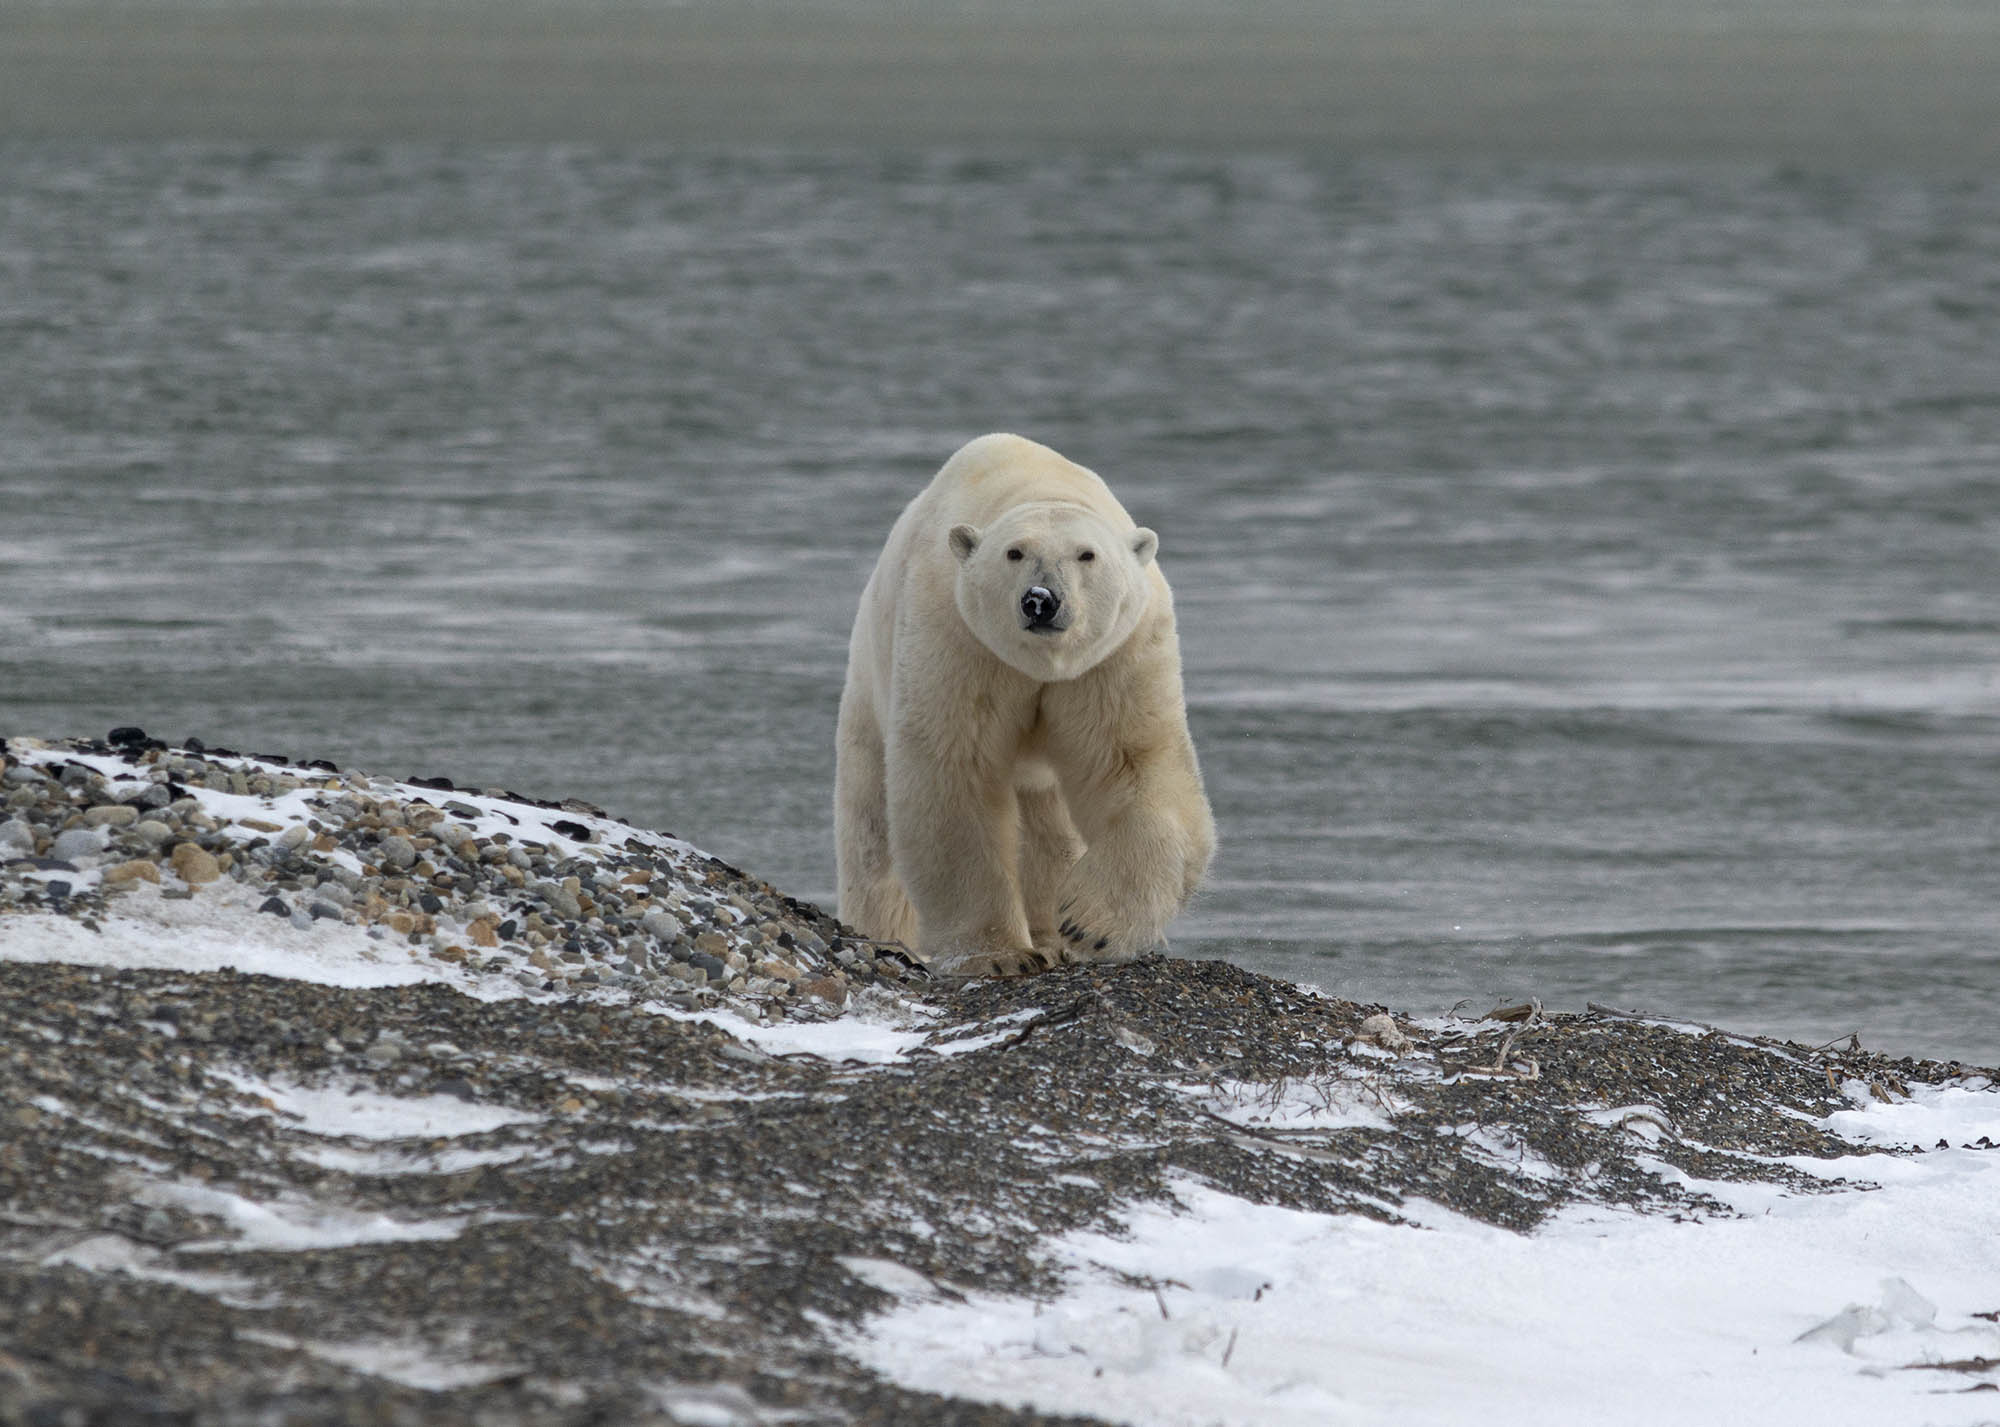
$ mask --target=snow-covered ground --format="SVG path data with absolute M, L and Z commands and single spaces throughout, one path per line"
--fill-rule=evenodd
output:
M 1768 1186 L 1702 1185 L 1743 1215 L 1697 1222 L 1594 1211 L 1570 1213 L 1524 1237 L 1436 1209 L 1418 1211 L 1421 1228 L 1251 1204 L 1190 1181 L 1177 1186 L 1180 1210 L 1149 1206 L 1129 1216 L 1125 1236 L 1075 1235 L 1061 1246 L 1073 1272 L 1060 1301 L 912 1299 L 874 1322 L 852 1350 L 889 1377 L 911 1386 L 1158 1427 L 1354 1424 L 1749 1423 L 1827 1427 L 2000 1422 L 2000 1393 L 1968 1390 L 1996 1375 L 1916 1367 L 2000 1356 L 2000 1152 L 1952 1147 L 1911 1158 L 1789 1162 L 1814 1173 L 1879 1182 L 1876 1190 L 1787 1195 Z M 2000 1093 L 1977 1083 L 1834 1116 L 1857 1139 L 2000 1140 Z
M 1783 1162 L 1829 1183 L 1825 1193 L 1718 1182 L 1699 1185 L 1736 1215 L 1680 1220 L 1596 1209 L 1568 1211 L 1531 1236 L 1499 1230 L 1429 1205 L 1403 1205 L 1403 1225 L 1249 1203 L 1188 1179 L 1176 1184 L 1177 1203 L 1132 1210 L 1120 1235 L 1075 1234 L 1055 1246 L 1070 1272 L 1056 1302 L 934 1293 L 920 1276 L 885 1262 L 873 1276 L 901 1300 L 846 1343 L 855 1356 L 907 1387 L 1155 1426 L 1313 1424 L 1759 1423 L 1759 1427 L 2000 1423 L 2000 1356 L 2000 1087 L 1974 1075 L 1884 1104 L 1859 1083 L 1826 1127 L 1858 1146 L 1854 1158 Z M 348 987 L 440 979 L 484 997 L 532 995 L 504 978 L 477 976 L 336 921 L 301 928 L 256 914 L 253 895 L 224 882 L 182 901 L 145 887 L 120 899 L 97 931 L 61 916 L 10 916 L 0 930 L 0 959 L 205 971 L 226 967 Z M 345 1139 L 458 1138 L 508 1123 L 491 1108 L 438 1095 L 402 1099 L 274 1082 L 241 1085 L 288 1122 Z M 882 1065 L 905 1061 L 936 1028 L 925 1011 L 878 994 L 830 1023 L 761 1025 L 727 1010 L 647 1009 L 710 1023 L 763 1050 Z M 1378 1125 L 1396 1106 L 1360 1093 L 1269 1099 L 1262 1087 L 1212 1082 L 1182 1087 L 1224 1120 L 1294 1130 Z M 249 1248 L 366 1240 L 402 1230 L 388 1221 L 333 1222 L 310 1205 L 281 1214 L 217 1190 L 182 1188 L 185 1205 L 228 1222 Z M 287 826 L 312 814 L 308 795 L 240 808 L 203 792 L 213 814 Z M 1019 1030 L 1003 1022 L 932 1044 L 925 1054 L 966 1052 Z M 512 823 L 529 813 L 458 792 L 453 796 Z M 400 1380 L 449 1382 L 419 1362 Z M 110 1252 L 108 1239 L 78 1246 L 75 1261 Z M 373 1150 L 329 1147 L 330 1167 Z M 450 1235 L 462 1226 L 441 1220 L 423 1232 Z M 1642 1118 L 1633 1134 L 1665 1133 Z

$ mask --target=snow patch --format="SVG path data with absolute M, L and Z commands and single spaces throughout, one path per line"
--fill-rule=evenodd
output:
M 287 1193 L 265 1203 L 209 1186 L 177 1181 L 148 1181 L 137 1188 L 135 1202 L 221 1219 L 232 1237 L 181 1246 L 184 1251 L 299 1251 L 343 1247 L 371 1243 L 455 1239 L 470 1220 L 465 1216 L 405 1221 Z
M 1599 1208 L 1561 1212 L 1535 1234 L 1516 1235 L 1413 1200 L 1398 1211 L 1422 1228 L 1252 1204 L 1190 1180 L 1174 1185 L 1177 1203 L 1133 1208 L 1118 1234 L 1073 1233 L 1051 1246 L 1068 1282 L 1053 1303 L 978 1294 L 959 1302 L 911 1292 L 849 1342 L 860 1359 L 904 1386 L 1154 1427 L 1321 1427 L 1322 1423 L 1477 1422 L 1493 1427 L 1590 1420 L 1673 1427 L 1695 1420 L 1756 1421 L 1767 1427 L 1870 1427 L 1879 1422 L 1991 1423 L 1991 1395 L 1959 1391 L 1996 1375 L 1920 1369 L 2000 1357 L 2000 1327 L 1974 1316 L 2000 1309 L 2000 1151 L 1957 1148 L 1917 1155 L 1859 1154 L 1830 1161 L 1782 1160 L 1851 1181 L 1826 1193 L 1694 1181 L 1745 1217 L 1673 1220 Z M 2000 1091 L 1973 1083 L 1916 1090 L 1908 1101 L 1839 1112 L 1826 1123 L 1862 1143 L 1930 1143 L 1988 1131 Z M 1533 1174 L 1504 1144 L 1493 1153 Z
M 217 1072 L 243 1095 L 262 1102 L 293 1129 L 317 1136 L 389 1140 L 409 1138 L 450 1138 L 482 1133 L 510 1125 L 542 1123 L 545 1116 L 504 1106 L 472 1103 L 444 1094 L 402 1097 L 386 1095 L 356 1083 L 312 1087 L 284 1081 L 268 1081 L 242 1072 Z

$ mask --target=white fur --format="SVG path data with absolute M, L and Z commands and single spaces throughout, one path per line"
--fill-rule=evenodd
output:
M 1099 477 L 1036 443 L 1000 433 L 964 445 L 898 518 L 863 594 L 853 631 L 837 736 L 836 807 L 840 917 L 866 935 L 916 948 L 941 970 L 967 975 L 1012 974 L 1069 960 L 1126 960 L 1161 944 L 1165 927 L 1191 896 L 1214 851 L 1214 826 L 1186 722 L 1171 592 L 1154 558 L 1157 537 L 1136 525 Z M 1020 601 L 1031 584 L 1059 594 L 1061 632 L 1026 628 Z

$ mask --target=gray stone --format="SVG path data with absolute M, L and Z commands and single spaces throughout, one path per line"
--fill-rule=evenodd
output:
M 407 838 L 400 835 L 392 835 L 382 839 L 376 850 L 383 866 L 405 871 L 415 863 L 417 854 L 413 843 Z
M 164 844 L 176 836 L 175 830 L 171 824 L 155 819 L 143 819 L 131 827 L 131 833 L 142 842 L 156 847 Z
M 18 817 L 0 824 L 0 854 L 12 856 L 32 856 L 34 845 L 34 836 L 32 826 L 24 820 Z
M 314 894 L 320 901 L 328 903 L 340 908 L 351 906 L 353 893 L 338 880 L 320 884 Z
M 93 857 L 103 852 L 109 844 L 111 834 L 108 829 L 100 827 L 73 828 L 58 835 L 49 852 L 50 856 L 64 861 L 75 862 L 80 858 Z
M 545 881 L 533 883 L 531 890 L 562 918 L 570 920 L 579 919 L 582 915 L 581 907 L 576 897 L 557 884 Z

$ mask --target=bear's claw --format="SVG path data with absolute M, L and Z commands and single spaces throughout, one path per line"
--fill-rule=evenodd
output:
M 1014 978 L 1049 970 L 1058 963 L 1050 953 L 1039 949 L 1031 948 L 976 953 L 944 969 L 942 974 L 959 979 Z
M 1109 938 L 1104 936 L 1095 936 L 1086 928 L 1074 921 L 1066 919 L 1060 925 L 1059 934 L 1068 941 L 1077 943 L 1080 948 L 1087 945 L 1090 950 L 1101 952 L 1109 945 Z

